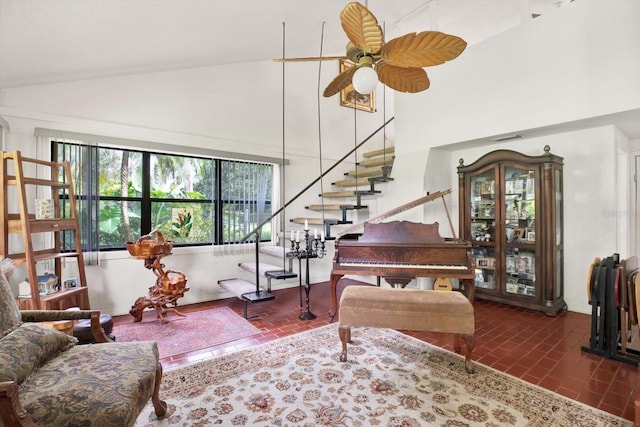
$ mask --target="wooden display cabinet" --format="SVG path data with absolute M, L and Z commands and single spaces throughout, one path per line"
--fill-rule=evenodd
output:
M 566 308 L 563 296 L 563 203 L 562 178 L 563 158 L 550 153 L 550 147 L 545 145 L 543 156 L 530 156 L 509 150 L 495 150 L 466 166 L 461 158 L 458 170 L 459 179 L 460 237 L 472 242 L 472 253 L 475 270 L 475 285 L 477 298 L 538 310 L 553 316 Z

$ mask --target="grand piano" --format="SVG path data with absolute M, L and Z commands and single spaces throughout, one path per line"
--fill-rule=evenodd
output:
M 475 290 L 475 275 L 472 267 L 471 242 L 452 238 L 444 238 L 439 235 L 439 223 L 427 224 L 406 221 L 374 222 L 363 222 L 364 229 L 362 233 L 345 234 L 335 240 L 335 252 L 330 279 L 330 288 L 332 303 L 332 308 L 329 314 L 332 319 L 336 316 L 338 303 L 336 289 L 339 279 L 346 275 L 378 276 L 378 284 L 381 277 L 392 285 L 399 285 L 403 287 L 411 280 L 417 277 L 448 278 L 460 279 L 468 299 L 473 302 Z

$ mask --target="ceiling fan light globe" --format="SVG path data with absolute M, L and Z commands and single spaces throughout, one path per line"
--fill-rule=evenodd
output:
M 369 94 L 374 91 L 377 85 L 378 79 L 377 73 L 372 67 L 362 66 L 355 72 L 352 78 L 352 84 L 355 91 L 361 94 Z

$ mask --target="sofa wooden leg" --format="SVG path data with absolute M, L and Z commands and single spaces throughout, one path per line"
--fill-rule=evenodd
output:
M 342 345 L 342 351 L 340 357 L 340 362 L 346 362 L 347 358 L 347 342 L 351 342 L 351 328 L 348 326 L 344 326 L 340 325 L 338 329 L 340 338 Z
M 36 425 L 29 416 L 23 407 L 19 400 L 19 393 L 17 384 L 12 381 L 7 382 L 0 382 L 0 424 L 2 424 L 6 427 L 36 427 Z
M 163 369 L 162 365 L 159 361 L 157 364 L 156 371 L 154 388 L 152 396 L 152 403 L 154 407 L 155 413 L 158 419 L 161 419 L 165 417 L 167 410 L 167 403 L 159 398 L 159 392 L 163 373 Z

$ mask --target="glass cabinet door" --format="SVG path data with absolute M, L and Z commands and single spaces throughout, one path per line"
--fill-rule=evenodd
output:
M 536 233 L 536 177 L 535 170 L 524 169 L 505 165 L 504 170 L 504 236 L 503 234 L 505 253 L 505 293 L 514 294 L 536 298 L 536 253 L 535 249 Z
M 475 265 L 475 286 L 478 288 L 496 290 L 496 250 L 495 246 L 496 232 L 496 176 L 495 169 L 491 169 L 483 173 L 470 177 L 471 228 L 472 254 Z

